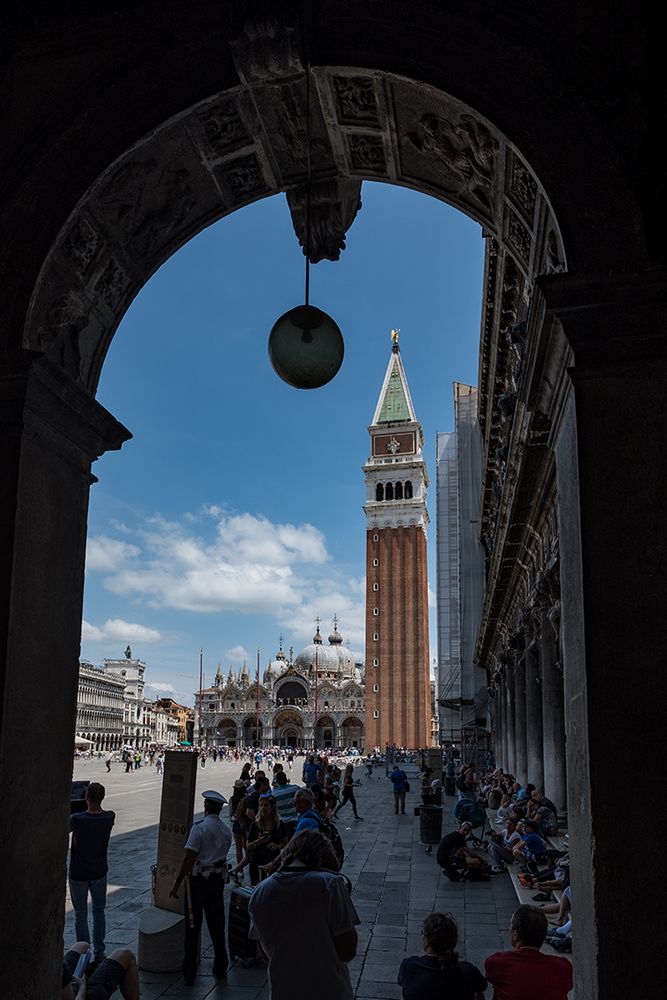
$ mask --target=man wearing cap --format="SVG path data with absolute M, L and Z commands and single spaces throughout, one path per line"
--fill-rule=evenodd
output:
M 195 981 L 199 938 L 204 914 L 214 950 L 213 974 L 222 980 L 226 978 L 228 959 L 225 941 L 224 886 L 226 879 L 226 858 L 232 842 L 231 830 L 220 818 L 220 812 L 226 800 L 218 791 L 208 790 L 203 792 L 205 818 L 194 823 L 185 846 L 185 854 L 181 867 L 169 894 L 176 899 L 181 884 L 187 877 L 185 909 L 185 932 L 183 974 L 185 984 L 190 985 Z

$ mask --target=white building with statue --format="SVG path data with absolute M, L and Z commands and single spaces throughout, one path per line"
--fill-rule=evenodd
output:
M 195 692 L 195 741 L 211 746 L 360 747 L 364 746 L 364 682 L 362 665 L 354 662 L 353 656 L 343 641 L 334 618 L 334 627 L 327 644 L 323 642 L 318 624 L 312 644 L 305 647 L 293 661 L 291 649 L 289 658 L 283 651 L 281 638 L 279 651 L 258 680 L 256 672 L 251 673 L 245 663 L 237 674 L 231 668 L 225 678 L 219 667 L 213 685 L 202 691 L 200 717 L 200 692 Z

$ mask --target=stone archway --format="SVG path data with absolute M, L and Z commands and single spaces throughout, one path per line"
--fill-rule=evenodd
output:
M 223 718 L 217 723 L 215 733 L 216 741 L 221 743 L 225 746 L 237 747 L 238 739 L 238 728 L 234 718 Z
M 305 734 L 303 718 L 300 712 L 295 708 L 290 707 L 277 712 L 273 719 L 275 741 L 278 746 L 298 748 L 305 746 Z
M 314 746 L 324 749 L 330 749 L 337 745 L 336 740 L 336 726 L 333 718 L 329 715 L 323 715 L 318 718 L 315 726 L 314 735 Z
M 578 782 L 572 833 L 583 843 L 595 843 L 592 880 L 582 859 L 573 873 L 581 906 L 594 917 L 578 932 L 575 956 L 582 995 L 615 998 L 642 991 L 636 970 L 655 982 L 659 970 L 648 944 L 631 928 L 634 980 L 626 980 L 614 961 L 620 943 L 602 922 L 611 907 L 630 908 L 639 871 L 617 872 L 614 835 L 599 803 L 613 800 L 614 787 L 603 777 L 625 721 L 618 709 L 630 666 L 639 677 L 634 710 L 647 724 L 643 739 L 661 746 L 655 707 L 664 699 L 664 680 L 654 671 L 664 649 L 663 629 L 654 622 L 664 604 L 665 539 L 655 524 L 654 498 L 663 490 L 662 456 L 645 442 L 660 439 L 664 421 L 664 256 L 653 144 L 662 127 L 652 122 L 641 58 L 652 29 L 643 12 L 622 3 L 601 22 L 590 5 L 567 1 L 533 17 L 521 10 L 340 1 L 320 5 L 309 31 L 318 105 L 315 128 L 318 246 L 335 256 L 358 203 L 357 181 L 366 177 L 405 184 L 457 203 L 496 236 L 490 247 L 480 375 L 490 407 L 483 417 L 492 435 L 502 421 L 495 407 L 511 356 L 503 347 L 507 330 L 532 293 L 524 394 L 517 406 L 527 482 L 536 481 L 547 450 L 556 455 L 564 528 L 562 551 L 564 666 L 569 702 L 568 755 Z M 2 551 L 7 553 L 1 633 L 9 682 L 4 684 L 2 790 L 40 780 L 48 799 L 15 801 L 3 817 L 8 845 L 6 900 L 23 899 L 26 917 L 12 913 L 11 925 L 31 947 L 14 955 L 4 974 L 34 996 L 56 997 L 59 938 L 52 921 L 63 887 L 61 846 L 67 821 L 67 762 L 74 718 L 87 500 L 92 460 L 130 436 L 92 397 L 107 346 L 128 302 L 163 259 L 210 221 L 276 189 L 288 191 L 297 230 L 303 229 L 303 67 L 292 3 L 167 5 L 157 26 L 148 2 L 121 16 L 91 3 L 75 22 L 66 6 L 46 24 L 29 1 L 8 32 L 8 72 L 2 76 L 3 106 L 13 112 L 3 153 L 7 167 L 2 194 L 1 385 L 9 429 L 3 463 Z M 490 511 L 493 530 L 509 541 L 489 555 L 491 568 L 515 563 L 525 549 L 526 507 L 518 501 Z M 50 731 L 54 751 L 37 776 L 20 755 L 22 710 L 36 680 L 42 697 L 32 720 L 37 731 Z M 649 798 L 659 778 L 648 766 L 639 776 L 626 772 L 637 794 Z M 33 830 L 31 845 L 15 844 L 14 828 Z M 644 845 L 648 860 L 661 848 L 656 836 Z M 626 615 L 642 593 L 641 615 Z M 38 822 L 45 810 L 53 819 L 52 829 Z M 605 872 L 616 870 L 612 895 Z M 599 782 L 594 807 L 590 774 Z M 633 497 L 632 519 L 622 507 Z M 39 637 L 27 625 L 40 620 Z
M 362 720 L 355 716 L 347 716 L 341 723 L 339 728 L 340 738 L 340 746 L 360 748 L 364 746 L 364 732 Z
M 241 727 L 243 747 L 261 747 L 264 743 L 264 727 L 262 719 L 257 720 L 256 716 L 248 716 L 243 722 Z

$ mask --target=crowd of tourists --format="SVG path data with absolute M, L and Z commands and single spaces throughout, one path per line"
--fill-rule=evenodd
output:
M 219 817 L 226 800 L 218 791 L 203 791 L 205 816 L 193 825 L 170 894 L 178 899 L 182 885 L 186 890 L 183 977 L 187 985 L 196 980 L 200 930 L 205 916 L 214 949 L 213 975 L 224 981 L 228 965 L 223 888 L 229 876 L 241 885 L 247 872 L 253 891 L 248 904 L 248 937 L 258 942 L 266 959 L 273 997 L 310 998 L 312 984 L 295 980 L 294 971 L 305 954 L 317 955 L 319 1000 L 352 1000 L 354 995 L 347 964 L 356 956 L 358 915 L 351 894 L 351 884 L 342 871 L 345 854 L 335 819 L 347 807 L 360 822 L 355 794 L 357 757 L 346 763 L 321 752 L 309 753 L 297 761 L 295 753 L 266 751 L 238 752 L 239 770 L 228 805 L 231 828 Z M 490 983 L 496 1000 L 565 1000 L 573 982 L 570 962 L 539 950 L 548 936 L 547 913 L 556 915 L 561 933 L 572 928 L 568 891 L 555 905 L 517 907 L 509 928 L 512 950 L 488 956 L 483 971 L 457 957 L 457 924 L 449 913 L 428 913 L 422 928 L 422 953 L 403 960 L 396 972 L 404 1000 L 479 1000 Z M 504 832 L 493 830 L 487 842 L 471 842 L 474 819 L 463 819 L 458 830 L 446 835 L 438 849 L 437 860 L 450 880 L 487 878 L 516 863 L 544 897 L 566 877 L 562 858 L 550 869 L 539 869 L 548 852 L 543 836 L 555 826 L 555 809 L 540 789 L 521 785 L 491 763 L 479 776 L 471 765 L 461 765 L 453 774 L 459 814 L 471 805 L 493 811 Z M 106 851 L 115 814 L 103 809 L 104 786 L 91 782 L 86 793 L 87 811 L 73 816 L 70 884 L 78 941 L 66 955 L 63 968 L 63 999 L 106 1000 L 118 987 L 126 1000 L 139 999 L 139 982 L 134 955 L 124 950 L 104 955 L 104 908 L 106 889 Z M 408 776 L 398 762 L 389 774 L 396 813 L 404 815 Z M 441 793 L 439 778 L 433 780 L 423 759 L 420 792 L 424 802 Z M 89 891 L 93 902 L 93 947 L 88 928 L 87 899 Z M 226 861 L 233 844 L 235 865 Z
M 437 854 L 438 864 L 451 881 L 469 880 L 488 881 L 494 876 L 504 874 L 510 866 L 517 866 L 519 883 L 525 888 L 536 890 L 532 897 L 550 923 L 547 932 L 548 943 L 557 951 L 568 952 L 572 950 L 572 899 L 569 875 L 569 852 L 553 845 L 549 838 L 558 836 L 557 808 L 541 789 L 529 782 L 523 787 L 513 775 L 496 766 L 491 756 L 479 775 L 472 763 L 462 763 L 457 768 L 453 760 L 447 764 L 446 777 L 453 785 L 457 798 L 453 813 L 460 826 L 441 839 Z

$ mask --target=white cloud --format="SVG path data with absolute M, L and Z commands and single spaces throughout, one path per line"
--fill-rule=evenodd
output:
M 246 649 L 240 645 L 238 645 L 228 650 L 223 654 L 223 658 L 234 663 L 241 663 L 250 659 L 250 655 Z
M 154 691 L 163 693 L 172 694 L 176 693 L 176 690 L 173 685 L 167 683 L 161 682 L 155 683 L 146 683 L 146 687 Z
M 103 584 L 116 595 L 143 597 L 151 606 L 206 613 L 228 611 L 279 613 L 286 609 L 298 607 L 310 589 L 308 569 L 320 575 L 322 566 L 329 559 L 323 534 L 311 525 L 274 524 L 265 517 L 245 513 L 228 515 L 215 506 L 205 509 L 215 524 L 213 538 L 206 538 L 193 533 L 193 523 L 186 518 L 182 524 L 159 517 L 150 518 L 138 533 L 143 549 L 107 538 L 96 550 L 98 568 L 106 557 L 109 574 Z
M 82 624 L 82 640 L 90 642 L 100 642 L 117 641 L 130 643 L 139 642 L 148 644 L 160 642 L 162 637 L 159 631 L 134 623 L 129 623 L 121 619 L 108 619 L 103 626 L 96 626 L 84 620 Z
M 119 568 L 128 560 L 140 556 L 141 550 L 135 545 L 105 536 L 99 535 L 88 539 L 86 557 L 86 569 L 107 572 L 112 572 Z

